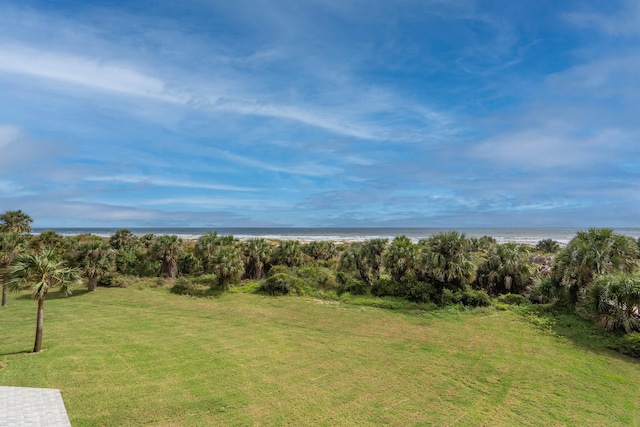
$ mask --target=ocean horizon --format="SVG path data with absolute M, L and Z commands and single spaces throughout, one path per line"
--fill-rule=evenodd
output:
M 587 228 L 548 227 L 544 228 L 515 228 L 431 227 L 354 227 L 334 228 L 292 227 L 265 227 L 261 228 L 251 227 L 129 227 L 56 227 L 48 228 L 42 227 L 33 229 L 33 234 L 39 234 L 45 231 L 51 230 L 65 236 L 85 234 L 90 234 L 102 237 L 109 237 L 119 229 L 126 228 L 136 235 L 152 234 L 159 235 L 176 235 L 184 239 L 196 239 L 207 232 L 216 232 L 220 235 L 231 235 L 241 240 L 253 238 L 261 238 L 279 240 L 298 240 L 303 242 L 318 241 L 356 242 L 377 238 L 393 239 L 398 236 L 405 235 L 415 242 L 441 232 L 454 231 L 465 234 L 469 237 L 491 236 L 501 243 L 510 242 L 528 244 L 534 244 L 544 239 L 552 239 L 562 244 L 568 243 L 578 232 Z M 628 236 L 636 239 L 640 238 L 640 228 L 613 228 L 616 233 Z

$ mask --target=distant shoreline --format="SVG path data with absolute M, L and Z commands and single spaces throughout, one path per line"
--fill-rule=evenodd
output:
M 221 235 L 232 235 L 240 240 L 246 240 L 252 238 L 262 238 L 270 240 L 297 240 L 304 243 L 315 241 L 331 241 L 339 243 L 353 243 L 378 238 L 385 238 L 390 240 L 398 236 L 405 235 L 415 242 L 437 233 L 448 231 L 455 231 L 465 234 L 469 237 L 491 236 L 501 243 L 511 242 L 534 245 L 539 241 L 545 239 L 551 239 L 566 245 L 577 232 L 586 228 L 482 228 L 409 227 L 383 228 L 366 227 L 322 228 L 294 228 L 276 227 L 252 228 L 232 227 L 209 228 L 167 227 L 123 227 L 119 228 L 77 227 L 63 227 L 45 228 L 34 228 L 33 234 L 51 230 L 65 236 L 85 234 L 91 234 L 102 237 L 109 237 L 119 229 L 126 228 L 136 235 L 152 234 L 159 235 L 176 235 L 186 240 L 198 239 L 202 235 L 209 232 L 215 232 Z M 629 236 L 636 239 L 640 237 L 640 228 L 613 228 L 616 233 Z

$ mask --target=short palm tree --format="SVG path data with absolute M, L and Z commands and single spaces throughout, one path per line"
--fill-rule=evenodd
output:
M 333 242 L 327 241 L 312 241 L 302 247 L 303 252 L 309 256 L 317 261 L 325 261 L 331 259 L 337 255 L 337 250 L 336 246 Z
M 245 266 L 245 276 L 251 279 L 261 279 L 265 277 L 267 265 L 272 255 L 273 247 L 270 243 L 263 239 L 250 239 L 242 243 L 242 251 L 244 256 Z
M 500 294 L 505 293 L 520 293 L 524 291 L 527 285 L 535 279 L 536 271 L 535 266 L 529 261 L 529 252 L 527 247 L 513 243 L 506 243 L 493 246 L 489 251 L 486 258 L 478 267 L 478 284 L 487 291 Z
M 225 245 L 217 248 L 213 261 L 213 271 L 216 275 L 219 286 L 224 289 L 230 284 L 240 279 L 244 270 L 244 266 L 239 249 L 234 245 Z
M 372 279 L 376 280 L 379 279 L 381 270 L 383 265 L 383 254 L 388 244 L 388 240 L 381 238 L 376 238 L 365 241 L 363 246 L 365 255 L 371 272 Z
M 9 282 L 9 289 L 17 291 L 30 284 L 33 292 L 33 297 L 38 303 L 36 334 L 33 353 L 41 352 L 44 312 L 44 304 L 47 293 L 54 288 L 58 288 L 67 295 L 71 293 L 73 286 L 78 279 L 78 271 L 68 267 L 59 259 L 54 251 L 46 248 L 43 252 L 24 254 L 18 257 L 8 270 Z
M 476 268 L 475 260 L 471 251 L 471 245 L 465 234 L 460 234 L 454 231 L 436 234 L 418 243 L 421 248 L 420 268 L 425 276 L 430 278 L 445 288 L 463 288 L 470 284 L 475 280 Z
M 409 274 L 413 274 L 416 261 L 416 247 L 409 238 L 403 235 L 394 238 L 383 254 L 383 263 L 386 270 L 397 283 Z
M 120 250 L 122 249 L 132 251 L 138 244 L 138 240 L 137 236 L 133 234 L 130 230 L 126 229 L 119 229 L 109 238 L 109 243 L 112 248 L 116 250 Z
M 273 253 L 273 265 L 283 265 L 289 267 L 298 267 L 303 263 L 305 257 L 300 242 L 296 240 L 281 240 Z
M 212 273 L 214 268 L 214 259 L 216 256 L 218 249 L 222 246 L 234 246 L 238 243 L 232 235 L 222 236 L 218 236 L 216 232 L 210 232 L 202 235 L 198 240 L 194 249 L 194 254 L 201 262 L 203 270 L 207 273 Z
M 0 233 L 0 279 L 2 282 L 2 306 L 6 306 L 7 288 L 7 278 L 6 269 L 12 264 L 14 260 L 24 249 L 25 241 L 22 235 L 15 233 L 10 233 Z
M 605 329 L 624 329 L 626 333 L 640 330 L 640 318 L 638 311 L 640 304 L 640 276 L 627 274 L 601 275 L 586 288 L 586 302 L 585 307 Z
M 354 242 L 341 253 L 338 265 L 338 271 L 349 273 L 355 278 L 369 284 L 371 283 L 372 277 L 370 266 L 369 266 L 366 248 L 364 244 L 360 242 Z
M 106 243 L 99 241 L 89 241 L 80 244 L 77 251 L 77 265 L 82 275 L 88 279 L 88 292 L 96 290 L 99 279 L 115 269 L 115 251 L 109 247 Z
M 177 258 L 183 252 L 182 240 L 175 235 L 164 235 L 156 238 L 152 244 L 149 251 L 155 258 L 161 260 L 161 277 L 166 278 L 175 278 L 178 273 Z
M 28 215 L 19 210 L 16 211 L 6 211 L 4 214 L 0 215 L 0 232 L 27 233 L 32 231 L 30 224 L 34 221 Z
M 571 302 L 576 303 L 581 292 L 599 275 L 615 273 L 632 273 L 638 269 L 638 247 L 633 239 L 622 235 L 616 234 L 610 229 L 590 229 L 586 231 L 581 231 L 562 249 L 557 253 L 552 270 L 552 276 L 555 281 L 568 287 Z

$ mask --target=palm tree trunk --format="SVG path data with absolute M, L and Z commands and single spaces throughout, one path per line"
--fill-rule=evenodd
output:
M 88 292 L 91 292 L 96 290 L 97 288 L 97 282 L 98 284 L 97 276 L 95 277 L 90 276 L 88 279 Z
M 170 257 L 164 257 L 162 261 L 161 270 L 161 277 L 166 278 L 175 278 L 177 275 L 177 263 L 175 259 Z
M 34 346 L 33 353 L 41 352 L 42 340 L 43 325 L 44 307 L 44 297 L 38 299 L 38 304 L 37 321 L 35 342 Z
M 3 306 L 3 308 L 6 304 L 7 292 L 7 285 L 5 284 L 3 284 L 2 289 L 2 299 L 1 306 Z

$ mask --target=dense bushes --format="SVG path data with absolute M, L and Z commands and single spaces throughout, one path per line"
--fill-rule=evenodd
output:
M 640 333 L 632 333 L 625 336 L 618 345 L 613 348 L 622 353 L 635 358 L 640 358 Z
M 640 331 L 640 317 L 638 311 L 640 304 L 640 276 L 635 276 L 624 274 L 617 275 L 606 275 L 598 277 L 586 290 L 585 307 L 599 325 L 608 330 L 621 329 L 628 333 L 632 331 Z
M 441 301 L 441 305 L 460 304 L 471 307 L 476 307 L 491 306 L 491 298 L 484 290 L 476 290 L 470 289 L 453 291 L 446 289 L 442 292 Z

